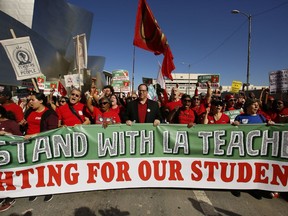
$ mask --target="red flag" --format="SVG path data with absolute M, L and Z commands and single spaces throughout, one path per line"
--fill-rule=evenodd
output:
M 162 74 L 172 80 L 171 73 L 175 68 L 173 61 L 173 56 L 167 42 L 166 36 L 162 32 L 150 8 L 146 2 L 146 0 L 139 0 L 137 13 L 133 45 L 138 47 L 155 53 L 156 55 L 163 54 L 164 56 L 162 67 Z M 164 62 L 166 65 L 166 69 L 164 74 L 163 66 Z M 167 53 L 170 56 L 166 56 Z
M 67 92 L 65 88 L 59 80 L 58 87 L 58 91 L 62 96 L 66 96 L 67 94 Z
M 174 57 L 173 56 L 169 46 L 167 46 L 167 48 L 165 52 L 164 57 L 162 64 L 162 72 L 163 76 L 165 76 L 171 80 L 173 81 L 172 72 L 175 68 L 175 66 L 173 60 Z

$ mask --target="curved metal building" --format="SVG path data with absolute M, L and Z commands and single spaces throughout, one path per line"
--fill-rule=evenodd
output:
M 63 76 L 74 69 L 74 46 L 73 37 L 85 33 L 88 45 L 89 42 L 93 19 L 93 13 L 68 3 L 64 0 L 4 0 L 0 0 L 0 40 L 13 38 L 9 29 L 13 29 L 17 37 L 29 36 L 33 45 L 36 54 L 43 74 L 49 79 L 58 79 L 59 75 Z M 0 46 L 0 71 L 1 77 L 0 84 L 9 85 L 19 85 L 12 67 L 8 58 L 2 46 Z M 99 71 L 103 71 L 105 61 L 105 57 L 94 57 L 90 64 L 88 60 L 88 68 L 91 70 L 91 76 L 95 75 Z M 92 62 L 93 68 L 89 68 Z

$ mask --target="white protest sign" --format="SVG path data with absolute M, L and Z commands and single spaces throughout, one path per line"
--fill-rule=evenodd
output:
M 16 78 L 17 80 L 21 80 L 28 79 L 40 76 L 42 76 L 41 70 L 30 39 L 30 37 L 20 37 L 22 38 L 9 39 L 0 41 L 4 48 L 15 72 Z
M 65 87 L 70 87 L 74 86 L 75 87 L 79 87 L 79 85 L 80 83 L 82 87 L 83 83 L 83 76 L 82 74 L 78 75 L 80 74 L 71 74 L 69 75 L 64 75 Z

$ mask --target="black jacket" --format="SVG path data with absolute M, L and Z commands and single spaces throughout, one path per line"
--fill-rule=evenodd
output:
M 159 121 L 162 122 L 162 118 L 160 110 L 158 103 L 152 100 L 148 99 L 147 100 L 147 107 L 145 123 L 153 123 L 155 119 L 161 120 Z M 126 123 L 127 120 L 135 121 L 137 123 L 139 123 L 138 111 L 138 107 L 139 99 L 132 101 L 127 104 L 125 113 L 123 119 Z

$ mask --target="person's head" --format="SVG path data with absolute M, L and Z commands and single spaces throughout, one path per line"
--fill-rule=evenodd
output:
M 181 98 L 182 106 L 183 107 L 188 110 L 189 109 L 190 109 L 192 103 L 192 99 L 191 99 L 190 95 L 186 94 L 183 94 Z
M 233 94 L 229 94 L 225 96 L 226 106 L 229 107 L 234 107 L 236 102 L 236 99 Z
M 211 105 L 210 109 L 213 114 L 219 113 L 223 111 L 224 106 L 224 102 L 221 100 L 213 100 L 211 101 Z
M 1 92 L 0 93 L 0 104 L 4 104 L 4 103 L 12 98 L 12 95 L 11 91 L 10 91 L 6 89 Z
M 99 108 L 101 112 L 105 112 L 109 110 L 112 105 L 112 103 L 109 97 L 104 96 L 104 97 L 101 98 L 98 103 L 99 104 Z
M 285 107 L 284 101 L 279 99 L 278 100 L 274 100 L 273 103 L 273 107 L 276 112 L 281 112 Z
M 59 101 L 59 106 L 62 106 L 66 104 L 66 103 L 70 100 L 66 97 L 63 96 L 59 98 L 58 103 Z
M 138 97 L 140 101 L 143 101 L 147 99 L 148 97 L 148 86 L 145 84 L 140 84 L 138 87 Z
M 272 108 L 273 104 L 273 103 L 275 99 L 274 97 L 270 95 L 269 97 L 268 95 L 267 104 L 267 108 L 270 109 Z
M 111 102 L 111 104 L 112 106 L 119 105 L 119 98 L 116 96 L 118 95 L 112 94 L 110 98 Z
M 173 87 L 171 91 L 171 100 L 174 101 L 172 100 L 176 100 L 180 99 L 181 95 L 181 94 L 180 90 L 176 87 Z
M 206 97 L 206 93 L 202 92 L 201 92 L 199 96 L 201 97 L 199 97 L 200 101 L 205 99 Z
M 192 98 L 192 106 L 199 106 L 200 104 L 200 99 L 199 95 L 194 95 Z
M 257 113 L 259 109 L 259 101 L 255 99 L 249 98 L 247 98 L 244 105 L 244 113 L 248 114 L 249 115 L 253 115 L 257 114 Z
M 113 94 L 114 94 L 114 90 L 113 86 L 109 85 L 104 86 L 102 89 L 103 94 L 104 92 L 104 96 L 109 97 Z
M 69 97 L 69 103 L 72 105 L 74 105 L 78 103 L 79 101 L 80 103 L 81 97 L 81 91 L 79 89 L 75 88 L 71 91 L 71 93 Z
M 138 97 L 139 96 L 135 93 L 132 93 L 131 98 L 132 100 L 136 100 Z
M 42 93 L 35 93 L 31 95 L 30 96 L 30 100 L 31 106 L 33 110 L 39 110 L 43 108 L 43 107 L 47 105 L 47 100 L 46 96 Z

